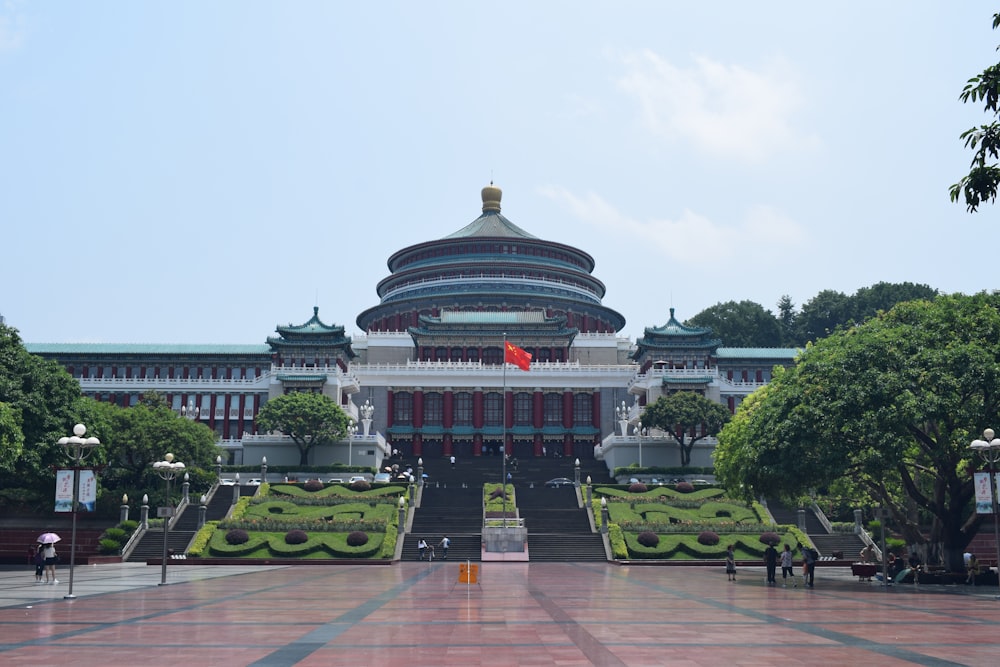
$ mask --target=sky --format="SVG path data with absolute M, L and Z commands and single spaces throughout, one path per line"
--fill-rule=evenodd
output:
M 921 283 L 948 293 L 999 288 L 994 259 L 1000 209 L 988 204 L 974 214 L 949 200 L 948 187 L 967 173 L 971 157 L 958 135 L 991 119 L 980 106 L 958 100 L 966 81 L 1000 59 L 991 17 L 999 8 L 971 2 L 538 2 L 268 2 L 252 1 L 92 2 L 0 0 L 0 313 L 27 343 L 72 342 L 262 344 L 278 325 L 304 323 L 317 305 L 321 319 L 359 336 L 356 316 L 374 304 L 390 255 L 406 246 L 447 236 L 481 215 L 480 189 L 492 181 L 503 190 L 502 214 L 534 236 L 575 246 L 595 257 L 594 275 L 607 286 L 603 303 L 627 318 L 621 334 L 634 338 L 668 320 L 671 306 L 682 321 L 719 302 L 751 300 L 774 312 L 783 294 L 799 307 L 825 289 L 849 294 L 880 281 Z

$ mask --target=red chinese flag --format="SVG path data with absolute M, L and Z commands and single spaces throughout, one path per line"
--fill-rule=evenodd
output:
M 526 371 L 530 370 L 530 363 L 532 359 L 532 354 L 508 342 L 505 351 L 505 362 L 513 364 Z

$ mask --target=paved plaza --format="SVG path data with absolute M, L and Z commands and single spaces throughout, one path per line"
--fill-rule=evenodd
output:
M 36 585 L 28 567 L 0 570 L 0 664 L 6 665 L 286 665 L 473 666 L 548 665 L 667 665 L 698 666 L 737 665 L 995 665 L 1000 663 L 1000 605 L 996 589 L 909 585 L 885 590 L 877 584 L 859 583 L 842 568 L 819 568 L 815 589 L 766 587 L 762 568 L 741 568 L 736 583 L 727 582 L 722 567 L 619 566 L 613 564 L 481 563 L 479 585 L 459 584 L 459 562 L 401 562 L 392 566 L 324 565 L 269 567 L 169 565 L 166 586 L 160 586 L 161 567 L 132 564 L 76 567 L 73 600 L 66 600 L 68 572 L 63 566 L 59 586 Z

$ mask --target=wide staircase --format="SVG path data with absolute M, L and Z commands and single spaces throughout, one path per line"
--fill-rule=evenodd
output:
M 192 502 L 183 511 L 170 531 L 167 543 L 168 553 L 183 554 L 186 550 L 198 529 L 199 504 Z M 152 559 L 162 559 L 164 531 L 156 529 L 146 531 L 126 559 L 127 562 L 146 562 Z M 219 486 L 206 507 L 206 521 L 221 520 L 227 515 L 233 503 L 233 488 L 226 486 Z M 241 486 L 239 495 L 253 495 L 259 487 Z M 151 514 L 155 511 L 151 507 Z
M 529 557 L 531 561 L 607 561 L 601 535 L 592 532 L 586 510 L 578 507 L 574 487 L 548 488 L 544 483 L 555 478 L 575 479 L 575 460 L 567 457 L 534 458 L 508 461 L 506 467 L 499 455 L 458 459 L 453 466 L 448 458 L 424 459 L 423 472 L 426 476 L 420 508 L 415 509 L 412 527 L 404 539 L 402 558 L 407 561 L 419 558 L 416 544 L 421 538 L 435 546 L 436 557 L 441 558 L 439 543 L 442 535 L 448 535 L 451 541 L 449 560 L 480 560 L 482 536 L 482 484 L 499 482 L 507 471 L 514 485 L 518 508 L 528 530 Z M 581 459 L 580 474 L 581 483 L 589 477 L 596 483 L 615 483 L 602 462 Z
M 842 554 L 841 558 L 848 560 L 857 560 L 864 545 L 863 541 L 858 535 L 851 533 L 830 533 L 811 509 L 807 508 L 804 513 L 806 530 L 805 531 L 819 553 L 822 559 L 832 559 L 836 558 L 835 554 Z M 786 507 L 776 500 L 768 500 L 768 508 L 776 522 L 780 524 L 789 524 L 798 526 L 798 510 Z
M 466 488 L 461 488 L 461 482 L 452 486 L 426 486 L 423 491 L 420 508 L 415 511 L 410 532 L 405 535 L 401 558 L 405 560 L 417 560 L 419 556 L 417 543 L 421 538 L 434 547 L 436 559 L 441 559 L 443 555 L 439 543 L 446 534 L 450 541 L 448 560 L 481 560 L 482 500 L 482 485 L 470 485 Z
M 573 487 L 549 488 L 545 487 L 525 488 L 515 486 L 518 509 L 528 531 L 529 561 L 534 562 L 561 562 L 606 561 L 607 557 L 601 534 L 592 532 L 586 509 L 578 507 L 576 492 Z

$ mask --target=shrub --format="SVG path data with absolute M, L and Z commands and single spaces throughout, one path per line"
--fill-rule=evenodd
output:
M 316 479 L 310 479 L 303 484 L 302 488 L 307 491 L 312 492 L 320 491 L 324 488 L 324 484 L 320 480 Z
M 631 493 L 643 493 L 647 491 L 646 485 L 642 483 L 632 483 L 627 490 Z
M 698 535 L 697 542 L 706 546 L 713 546 L 719 543 L 720 539 L 718 534 L 712 531 L 703 531 Z
M 690 493 L 695 490 L 693 484 L 687 481 L 680 481 L 675 486 L 675 490 L 681 493 Z
M 225 539 L 228 544 L 234 545 L 243 544 L 249 541 L 249 535 L 247 531 L 242 529 L 231 529 L 226 534 Z
M 286 544 L 302 544 L 308 541 L 308 536 L 306 532 L 302 530 L 295 529 L 287 532 L 285 536 L 285 540 Z
M 113 539 L 101 539 L 99 542 L 99 552 L 103 554 L 112 555 L 120 553 L 122 544 Z
M 760 535 L 759 540 L 761 543 L 771 545 L 776 545 L 781 542 L 781 538 L 777 533 L 773 532 L 765 532 Z
M 637 541 L 642 545 L 646 547 L 654 547 L 658 545 L 659 541 L 659 537 L 654 532 L 648 531 L 643 531 L 637 535 Z
M 347 545 L 354 547 L 361 546 L 367 543 L 369 539 L 367 533 L 360 531 L 354 531 L 349 534 L 347 538 Z
M 366 480 L 357 480 L 349 485 L 349 488 L 354 491 L 368 491 L 371 487 L 370 483 Z

